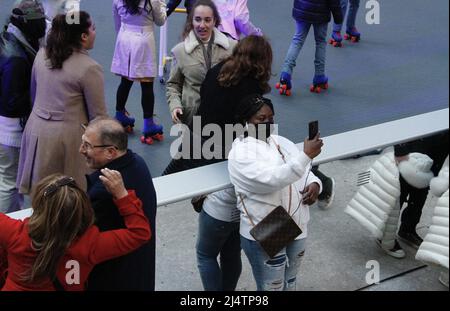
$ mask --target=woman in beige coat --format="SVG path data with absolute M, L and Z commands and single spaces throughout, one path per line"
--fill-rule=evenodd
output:
M 208 70 L 226 58 L 231 55 L 236 42 L 223 34 L 216 28 L 221 22 L 219 14 L 215 5 L 211 0 L 199 0 L 195 4 L 189 14 L 186 23 L 185 29 L 183 35 L 184 41 L 175 46 L 172 51 L 174 59 L 169 79 L 168 78 L 166 93 L 172 120 L 176 123 L 181 122 L 190 126 L 193 117 L 197 112 L 200 102 L 200 88 Z
M 36 57 L 32 72 L 31 91 L 34 104 L 32 112 L 25 128 L 22 140 L 17 181 L 19 192 L 27 194 L 31 192 L 33 186 L 41 179 L 51 174 L 58 173 L 74 177 L 77 183 L 86 189 L 86 181 L 84 176 L 88 171 L 85 161 L 78 151 L 83 131 L 82 125 L 87 123 L 96 117 L 106 115 L 103 73 L 101 66 L 88 56 L 87 50 L 92 49 L 95 41 L 95 26 L 88 13 L 80 11 L 80 24 L 67 24 L 65 15 L 59 15 L 54 18 L 51 31 L 48 36 L 46 48 L 39 51 Z

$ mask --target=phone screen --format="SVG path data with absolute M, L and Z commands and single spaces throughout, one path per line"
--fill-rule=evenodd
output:
M 311 140 L 315 138 L 318 133 L 319 127 L 318 120 L 316 120 L 309 123 L 309 140 Z

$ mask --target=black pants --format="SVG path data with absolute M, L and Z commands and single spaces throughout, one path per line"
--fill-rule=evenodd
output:
M 419 223 L 422 214 L 422 210 L 428 195 L 429 187 L 423 189 L 419 189 L 412 186 L 406 182 L 402 176 L 400 176 L 400 187 L 401 187 L 400 204 L 401 208 L 406 201 L 407 205 L 403 211 L 401 217 L 401 222 L 400 231 L 407 233 L 415 232 L 417 224 Z
M 153 88 L 153 82 L 140 82 L 142 94 L 141 97 L 141 104 L 143 111 L 144 119 L 152 118 L 154 113 L 154 106 L 155 100 Z M 121 82 L 118 88 L 116 96 L 116 111 L 124 111 L 133 82 L 123 77 L 122 76 Z
M 323 188 L 322 192 L 318 197 L 319 200 L 323 200 L 330 196 L 332 191 L 332 183 L 331 178 L 330 178 L 319 171 L 319 167 L 318 165 L 312 167 L 311 171 L 315 176 L 319 178 L 322 183 Z

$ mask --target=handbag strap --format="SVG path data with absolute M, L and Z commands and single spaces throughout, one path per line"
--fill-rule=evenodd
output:
M 244 210 L 248 216 L 251 223 L 254 228 L 256 226 L 246 207 L 243 199 L 242 194 L 239 194 L 240 200 Z M 289 185 L 289 201 L 288 213 L 292 218 L 292 216 L 290 213 L 292 201 L 292 185 L 293 184 Z M 280 145 L 276 143 L 275 138 L 274 140 L 272 136 L 272 139 L 277 149 L 281 156 L 283 161 L 286 163 L 285 157 L 281 149 Z M 298 210 L 298 207 L 294 213 Z

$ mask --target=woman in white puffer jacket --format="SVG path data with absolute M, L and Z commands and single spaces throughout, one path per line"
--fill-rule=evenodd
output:
M 439 279 L 444 285 L 448 287 L 449 259 L 449 160 L 448 156 L 438 176 L 432 179 L 430 183 L 430 189 L 432 194 L 439 198 L 438 199 L 433 214 L 431 225 L 416 255 L 416 259 L 422 261 L 436 265 L 444 269 Z

